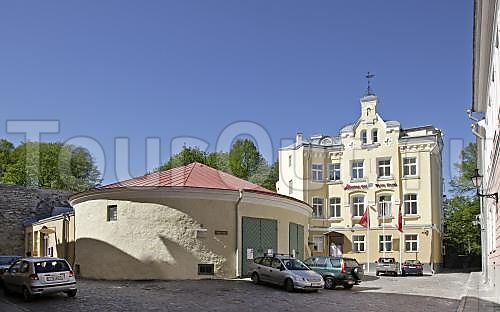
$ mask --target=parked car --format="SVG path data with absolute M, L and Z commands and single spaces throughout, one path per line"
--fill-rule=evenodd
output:
M 355 285 L 360 284 L 363 277 L 363 269 L 355 259 L 342 257 L 319 256 L 308 258 L 303 262 L 313 270 L 321 275 L 325 283 L 324 287 L 328 289 L 334 289 L 336 286 L 341 285 L 346 289 L 350 289 Z
M 64 292 L 70 297 L 74 297 L 77 292 L 76 282 L 73 271 L 68 263 L 65 259 L 55 258 L 44 258 L 32 257 L 17 260 L 3 275 L 4 287 L 4 291 L 8 294 L 16 292 L 22 294 L 25 301 L 30 301 L 33 296 L 51 293 Z
M 423 276 L 423 267 L 420 261 L 416 260 L 407 260 L 402 264 L 401 268 L 401 272 L 402 276 L 410 275 L 411 274 L 419 276 Z
M 263 282 L 284 286 L 287 291 L 291 292 L 296 289 L 307 290 L 314 290 L 316 291 L 324 287 L 324 282 L 321 275 L 313 271 L 301 261 L 289 256 L 267 256 L 256 258 L 249 266 L 249 274 L 253 282 L 256 284 Z
M 0 278 L 1 280 L 1 275 L 16 261 L 22 258 L 21 256 L 0 256 Z
M 389 274 L 396 276 L 398 275 L 398 264 L 395 260 L 395 258 L 380 257 L 376 263 L 376 275 L 379 277 L 380 273 Z

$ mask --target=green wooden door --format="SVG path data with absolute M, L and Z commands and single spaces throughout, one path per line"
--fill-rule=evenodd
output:
M 304 226 L 293 223 L 289 223 L 289 253 L 293 255 L 294 254 L 297 259 L 303 260 L 304 258 Z
M 242 220 L 242 269 L 241 273 L 243 277 L 248 275 L 248 264 L 254 260 L 255 258 L 264 256 L 268 251 L 277 252 L 277 221 L 275 220 L 259 218 L 243 217 Z

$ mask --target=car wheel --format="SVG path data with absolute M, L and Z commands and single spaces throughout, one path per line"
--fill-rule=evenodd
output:
M 376 276 L 379 276 L 380 274 L 377 270 L 376 272 Z
M 394 276 L 397 277 L 398 276 L 398 272 L 394 272 Z
M 76 288 L 75 290 L 71 290 L 66 292 L 67 296 L 70 297 L 75 297 L 77 293 L 77 292 Z
M 334 289 L 336 285 L 335 286 L 335 282 L 334 279 L 330 277 L 327 277 L 323 280 L 325 281 L 324 288 L 327 289 Z
M 285 290 L 288 292 L 292 292 L 294 291 L 294 287 L 293 282 L 291 279 L 286 279 L 285 284 Z
M 28 302 L 32 300 L 32 296 L 28 289 L 25 287 L 23 287 L 23 293 L 22 291 L 23 296 L 23 300 L 26 302 Z
M 258 274 L 259 273 L 254 272 L 251 277 L 252 282 L 257 285 L 258 284 L 260 283 L 260 278 Z
M 342 286 L 346 289 L 352 289 L 353 287 L 353 285 L 351 284 L 345 284 Z

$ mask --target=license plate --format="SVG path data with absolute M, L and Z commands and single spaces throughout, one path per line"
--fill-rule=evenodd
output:
M 315 283 L 312 283 L 312 286 L 318 287 L 321 286 L 321 283 L 319 282 Z
M 48 281 L 59 281 L 64 279 L 64 275 L 60 274 L 62 275 L 57 275 L 47 276 L 46 279 Z
M 410 269 L 415 269 L 417 267 L 413 266 L 409 266 Z
M 349 281 L 348 280 L 347 284 L 351 285 L 355 283 L 353 281 Z

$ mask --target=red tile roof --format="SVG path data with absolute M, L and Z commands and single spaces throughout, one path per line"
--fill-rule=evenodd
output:
M 264 193 L 278 194 L 277 193 L 242 179 L 200 163 L 195 162 L 188 165 L 154 173 L 101 187 L 105 189 L 113 188 L 132 187 L 192 187 L 229 190 L 251 190 Z

